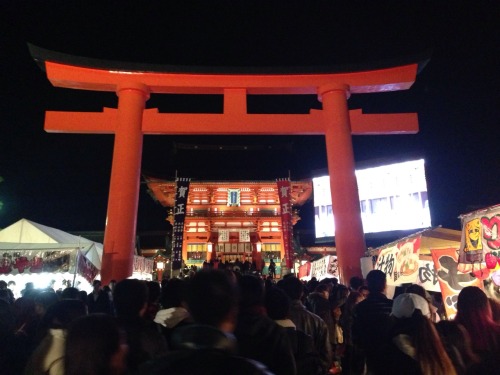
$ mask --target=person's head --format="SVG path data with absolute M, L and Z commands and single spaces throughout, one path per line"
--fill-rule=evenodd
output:
M 254 276 L 250 275 L 244 275 L 239 278 L 238 282 L 240 294 L 239 305 L 241 310 L 257 306 L 264 306 L 264 301 L 265 293 L 264 284 L 262 280 Z
M 2 280 L 0 280 L 0 290 L 3 290 L 8 288 L 8 285 L 6 281 Z
M 155 281 L 147 281 L 146 283 L 148 290 L 149 297 L 148 298 L 148 303 L 154 304 L 158 302 L 160 297 L 161 292 L 161 288 L 159 283 Z
M 368 289 L 370 293 L 382 293 L 385 291 L 386 285 L 386 275 L 383 271 L 377 270 L 371 270 L 367 275 L 366 280 Z
M 114 374 L 116 375 L 125 373 L 126 367 L 125 360 L 127 349 L 123 332 L 120 330 L 115 320 L 112 316 L 105 314 L 93 314 L 78 318 L 71 323 L 68 330 L 65 347 L 65 375 L 101 375 Z
M 359 287 L 358 291 L 360 292 L 363 297 L 363 298 L 367 298 L 369 294 L 369 291 L 367 286 L 366 285 L 362 285 L 364 286 Z
M 282 280 L 276 285 L 283 290 L 289 297 L 292 301 L 301 299 L 304 291 L 304 285 L 298 278 L 293 276 L 294 277 L 289 277 Z
M 416 294 L 422 297 L 428 301 L 430 304 L 431 300 L 430 296 L 422 286 L 417 284 L 412 284 L 406 288 L 406 293 L 411 293 Z
M 290 304 L 290 299 L 282 289 L 276 287 L 266 289 L 265 304 L 268 316 L 274 320 L 283 320 L 289 318 Z
M 479 287 L 473 286 L 469 286 L 462 289 L 458 295 L 457 304 L 457 312 L 456 319 L 461 323 L 466 320 L 471 320 L 480 318 L 483 319 L 492 320 L 492 313 L 490 304 L 486 295 Z
M 348 287 L 342 284 L 338 284 L 335 290 L 335 294 L 333 298 L 337 303 L 339 306 L 345 303 L 346 300 L 350 293 L 350 291 Z
M 94 292 L 97 292 L 101 290 L 101 288 L 102 284 L 100 280 L 94 280 L 93 283 L 92 282 Z
M 470 335 L 473 349 L 477 351 L 487 350 L 491 350 L 496 347 L 500 350 L 500 343 L 497 336 L 500 332 L 498 325 L 494 323 L 491 307 L 488 298 L 481 288 L 474 286 L 469 286 L 462 289 L 458 295 L 457 306 L 457 313 L 454 319 L 466 328 Z
M 82 302 L 87 303 L 87 299 L 88 293 L 84 290 L 80 290 L 78 294 L 77 300 L 78 299 L 82 301 Z
M 321 283 L 315 288 L 314 292 L 319 294 L 324 297 L 322 298 L 328 299 L 330 294 L 330 289 L 327 284 L 323 283 Z
M 117 283 L 114 292 L 113 300 L 117 316 L 122 317 L 135 317 L 142 316 L 146 310 L 148 299 L 148 289 L 145 282 L 137 279 L 124 279 Z
M 352 291 L 349 295 L 345 303 L 345 311 L 349 313 L 353 311 L 355 306 L 365 298 L 360 292 L 356 291 Z
M 73 287 L 67 287 L 62 291 L 61 295 L 61 299 L 78 299 L 79 294 L 79 290 L 77 288 Z
M 162 308 L 166 309 L 176 307 L 181 307 L 185 299 L 185 282 L 181 279 L 175 278 L 170 280 L 163 286 L 161 290 L 160 303 Z
M 34 286 L 33 282 L 28 282 L 25 284 L 25 288 L 21 291 L 21 295 L 24 297 L 33 298 L 37 291 L 34 287 Z
M 35 301 L 35 305 L 36 313 L 41 316 L 43 316 L 49 308 L 57 302 L 59 301 L 59 297 L 55 292 L 51 291 L 45 291 L 36 295 L 34 301 Z
M 352 276 L 349 281 L 349 287 L 351 291 L 357 291 L 358 289 L 358 288 L 362 286 L 364 282 L 363 278 L 362 278 L 358 276 Z
M 234 330 L 238 300 L 238 294 L 237 285 L 230 279 L 226 273 L 216 270 L 203 270 L 196 273 L 192 278 L 187 281 L 186 298 L 188 309 L 195 322 L 212 326 L 228 332 Z
M 424 298 L 416 294 L 410 293 L 402 293 L 394 299 L 392 307 L 391 315 L 398 319 L 411 318 L 415 314 L 419 314 L 428 318 L 430 317 L 430 311 L 428 303 Z
M 48 328 L 59 329 L 67 329 L 70 323 L 80 317 L 87 315 L 87 310 L 85 305 L 83 302 L 76 299 L 66 299 L 57 302 L 48 309 L 46 313 L 45 319 L 48 325 Z

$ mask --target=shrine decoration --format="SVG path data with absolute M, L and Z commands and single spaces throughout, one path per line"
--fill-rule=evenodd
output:
M 290 270 L 293 266 L 293 250 L 292 241 L 293 235 L 292 212 L 292 203 L 290 199 L 290 179 L 278 179 L 277 182 L 279 199 L 281 212 L 282 226 L 283 240 L 285 259 L 286 267 Z
M 189 190 L 190 180 L 189 178 L 176 178 L 176 196 L 174 210 L 173 237 L 172 235 L 172 270 L 180 270 L 182 263 L 182 252 L 185 216 L 186 212 L 185 212 Z

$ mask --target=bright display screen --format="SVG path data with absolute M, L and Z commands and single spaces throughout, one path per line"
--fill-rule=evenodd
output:
M 361 215 L 364 232 L 371 233 L 400 230 L 407 230 L 430 227 L 431 221 L 425 174 L 424 159 L 415 160 L 363 169 L 355 170 L 359 192 Z M 315 230 L 316 238 L 333 237 L 335 233 L 334 213 L 332 206 L 329 176 L 313 177 L 315 220 Z

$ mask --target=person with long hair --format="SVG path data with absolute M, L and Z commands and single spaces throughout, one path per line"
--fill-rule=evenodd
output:
M 451 320 L 442 320 L 436 323 L 436 328 L 440 336 L 444 346 L 451 360 L 454 365 L 458 375 L 468 375 L 473 373 L 477 369 L 480 358 L 473 352 L 470 341 L 470 336 L 466 329 L 455 321 Z
M 430 319 L 430 313 L 428 302 L 421 296 L 411 293 L 403 293 L 394 299 L 391 315 L 393 322 L 387 356 L 388 365 L 385 374 L 426 375 L 457 375 L 456 370 L 444 347 L 434 324 Z
M 455 319 L 456 322 L 464 326 L 470 335 L 472 348 L 476 354 L 480 356 L 484 365 L 487 367 L 499 369 L 500 365 L 500 361 L 498 353 L 500 353 L 500 325 L 494 321 L 491 306 L 487 296 L 481 288 L 474 286 L 469 286 L 462 289 L 458 295 L 457 306 L 457 313 Z

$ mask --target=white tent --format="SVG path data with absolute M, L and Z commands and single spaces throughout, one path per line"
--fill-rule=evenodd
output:
M 0 231 L 0 251 L 9 250 L 26 250 L 73 249 L 79 249 L 83 254 L 96 268 L 100 270 L 103 250 L 103 245 L 85 238 L 73 235 L 58 229 L 39 224 L 26 219 L 22 219 L 17 222 L 7 227 Z

